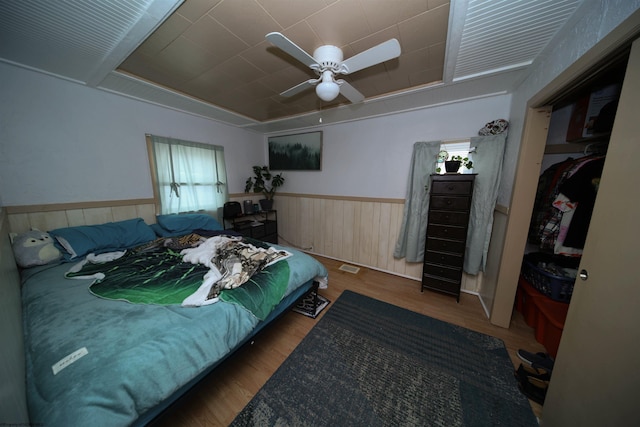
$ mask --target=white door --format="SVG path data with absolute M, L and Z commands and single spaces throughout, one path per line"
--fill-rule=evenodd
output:
M 577 279 L 542 415 L 543 426 L 640 426 L 640 146 L 640 41 L 636 40 L 632 49 L 605 164 L 580 267 L 588 276 L 587 280 Z

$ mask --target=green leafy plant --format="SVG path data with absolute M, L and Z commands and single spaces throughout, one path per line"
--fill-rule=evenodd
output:
M 245 185 L 245 193 L 248 193 L 252 191 L 255 193 L 262 193 L 267 200 L 272 200 L 275 194 L 277 188 L 284 184 L 285 180 L 281 173 L 273 175 L 267 166 L 253 166 L 254 176 L 247 179 Z
M 463 157 L 459 155 L 455 155 L 450 158 L 448 154 L 445 150 L 446 155 L 442 154 L 442 160 L 437 164 L 446 164 L 450 162 L 460 162 L 460 166 L 461 165 L 465 166 L 468 170 L 473 168 L 473 162 L 467 157 Z M 436 172 L 439 173 L 442 171 L 441 166 L 436 167 Z
M 462 165 L 466 167 L 468 169 L 472 169 L 473 167 L 473 162 L 467 157 L 463 157 L 458 155 L 456 156 L 452 156 L 450 160 L 451 161 L 460 161 Z

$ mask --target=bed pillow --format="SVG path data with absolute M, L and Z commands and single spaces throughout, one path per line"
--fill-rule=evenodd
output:
M 206 214 L 170 214 L 166 215 L 156 215 L 157 224 L 151 226 L 158 236 L 167 237 L 177 236 L 191 233 L 198 229 L 215 231 L 224 229 L 215 218 Z
M 66 260 L 74 260 L 90 253 L 96 254 L 131 248 L 146 243 L 155 239 L 156 235 L 150 226 L 146 224 L 142 218 L 134 219 L 97 225 L 62 228 L 50 231 L 51 235 L 56 239 L 56 243 L 62 251 Z

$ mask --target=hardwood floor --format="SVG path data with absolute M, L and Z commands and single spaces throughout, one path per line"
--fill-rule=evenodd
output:
M 268 327 L 249 345 L 244 347 L 195 387 L 165 413 L 162 418 L 153 423 L 154 427 L 185 426 L 189 427 L 206 426 L 227 426 L 251 399 L 328 309 L 315 320 L 293 312 L 288 313 Z M 420 292 L 420 282 L 365 268 L 354 274 L 338 270 L 343 262 L 321 257 L 315 257 L 329 269 L 329 289 L 319 290 L 321 294 L 333 302 L 347 289 L 420 313 L 473 330 L 500 338 L 504 341 L 515 368 L 520 362 L 515 353 L 520 348 L 535 352 L 544 351 L 544 347 L 535 340 L 533 329 L 527 326 L 521 314 L 514 311 L 510 329 L 506 329 L 490 324 L 477 297 L 469 294 L 462 294 L 458 304 L 454 297 L 428 291 Z M 539 417 L 541 413 L 541 405 L 531 402 L 535 414 Z

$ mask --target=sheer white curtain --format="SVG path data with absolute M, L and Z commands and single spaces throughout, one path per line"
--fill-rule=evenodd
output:
M 224 147 L 198 143 L 160 136 L 150 135 L 153 148 L 153 153 L 156 169 L 156 184 L 161 206 L 161 213 L 166 214 L 204 210 L 215 215 L 228 199 L 226 171 L 224 159 Z

